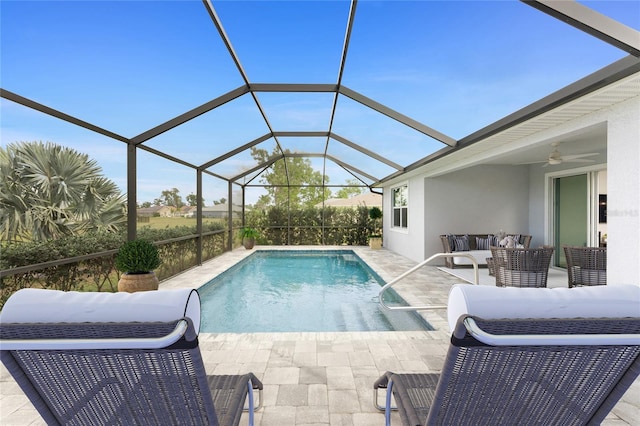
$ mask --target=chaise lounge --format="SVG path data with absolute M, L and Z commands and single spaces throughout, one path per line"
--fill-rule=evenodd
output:
M 196 290 L 153 291 L 134 293 L 85 293 L 32 289 L 23 289 L 12 295 L 5 304 L 0 317 L 0 359 L 48 425 L 100 424 L 126 424 L 238 425 L 245 410 L 248 423 L 253 425 L 253 411 L 261 406 L 263 384 L 252 374 L 207 376 L 198 345 L 198 333 L 200 318 L 200 301 Z M 253 397 L 253 390 L 258 390 L 259 402 L 256 407 Z
M 385 421 L 390 426 L 394 400 L 403 425 L 464 424 L 511 425 L 555 424 L 574 425 L 599 424 L 640 374 L 640 287 L 619 285 L 572 289 L 520 288 L 456 285 L 451 290 L 448 306 L 448 319 L 452 334 L 450 347 L 440 374 L 420 373 L 398 374 L 388 371 L 374 383 L 374 404 L 378 407 L 378 391 L 386 388 Z

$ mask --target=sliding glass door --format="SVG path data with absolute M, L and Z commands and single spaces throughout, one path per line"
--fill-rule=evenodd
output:
M 589 182 L 587 174 L 554 178 L 555 233 L 555 239 L 554 244 L 556 248 L 554 266 L 566 267 L 566 261 L 562 245 L 581 246 L 588 246 L 590 227 L 589 223 L 590 199 Z

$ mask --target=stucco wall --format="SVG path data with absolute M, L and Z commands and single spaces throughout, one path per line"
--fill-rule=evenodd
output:
M 607 272 L 608 284 L 629 284 L 640 285 L 640 113 L 640 96 L 569 122 L 538 136 L 548 138 L 598 123 L 607 122 L 607 137 L 606 166 L 607 174 L 606 189 L 600 192 L 607 193 L 607 241 L 608 259 Z M 540 240 L 545 234 L 545 174 L 548 170 L 532 165 L 530 169 L 530 215 L 529 228 L 533 234 L 532 246 L 550 242 Z M 575 168 L 581 165 L 568 165 L 553 170 Z
M 407 229 L 395 229 L 391 227 L 392 217 L 391 209 L 393 205 L 391 198 L 391 188 L 385 188 L 384 193 L 384 200 L 383 204 L 385 207 L 383 218 L 384 225 L 383 242 L 384 247 L 418 262 L 425 259 L 424 250 L 423 237 L 425 230 L 423 218 L 424 194 L 424 179 L 420 177 L 403 182 L 408 185 L 408 225 Z M 402 183 L 392 185 L 395 187 L 402 184 Z
M 526 232 L 531 234 L 533 247 L 549 242 L 545 240 L 546 226 L 545 175 L 549 170 L 538 165 L 524 166 L 501 166 L 481 165 L 433 178 L 414 177 L 409 180 L 410 201 L 408 233 L 394 232 L 389 227 L 391 201 L 389 188 L 385 188 L 385 247 L 418 262 L 441 250 L 438 235 L 450 232 L 484 233 L 502 230 L 509 232 Z M 640 96 L 571 121 L 527 138 L 533 141 L 543 141 L 599 123 L 607 123 L 607 148 L 605 161 L 607 165 L 608 223 L 608 284 L 640 284 Z M 422 205 L 414 194 L 421 189 L 423 193 Z M 579 165 L 567 164 L 564 168 L 571 168 Z
M 607 255 L 607 284 L 629 284 L 640 285 L 640 121 L 640 96 L 625 102 L 610 109 L 607 134 L 608 140 L 607 152 L 608 162 L 607 185 L 608 196 L 607 227 L 608 234 Z
M 443 250 L 438 235 L 449 233 L 498 233 L 501 229 L 507 232 L 528 233 L 528 187 L 529 189 L 527 166 L 501 166 L 481 165 L 434 178 L 425 179 L 425 253 L 429 256 Z
M 439 235 L 447 233 L 496 233 L 502 229 L 506 232 L 529 233 L 528 174 L 526 166 L 500 166 L 480 165 L 434 178 L 417 177 L 408 181 L 409 189 L 409 232 L 395 231 L 389 228 L 390 212 L 385 211 L 385 247 L 417 262 L 421 261 L 435 253 L 442 252 Z M 385 206 L 391 206 L 390 189 L 385 188 Z M 508 199 L 508 206 L 503 202 Z M 435 261 L 434 264 L 443 263 Z

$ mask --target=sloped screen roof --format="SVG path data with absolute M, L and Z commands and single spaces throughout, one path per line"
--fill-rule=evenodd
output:
M 2 90 L 19 96 L 69 116 L 92 131 L 70 129 L 74 127 L 2 99 L 2 145 L 19 140 L 51 140 L 90 147 L 94 155 L 105 157 L 105 164 L 120 163 L 113 173 L 124 174 L 125 150 L 112 151 L 114 140 L 134 143 L 155 155 L 143 155 L 140 168 L 148 180 L 170 173 L 172 182 L 193 179 L 162 165 L 152 166 L 159 156 L 244 185 L 260 185 L 260 174 L 275 160 L 291 152 L 309 159 L 314 169 L 327 176 L 329 185 L 343 185 L 354 179 L 368 186 L 533 102 L 627 55 L 624 51 L 521 2 L 379 1 L 203 1 L 24 2 L 2 1 Z M 638 2 L 587 2 L 588 6 L 637 30 L 640 26 Z M 151 198 L 159 190 L 140 181 L 139 198 Z M 275 156 L 263 164 L 251 155 L 251 146 Z

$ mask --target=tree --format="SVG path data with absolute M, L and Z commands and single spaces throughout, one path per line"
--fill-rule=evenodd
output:
M 191 206 L 197 206 L 197 195 L 192 193 L 191 193 L 185 197 L 188 205 Z M 201 199 L 201 205 L 204 206 L 205 202 L 205 201 L 202 197 Z
M 184 206 L 184 203 L 181 196 L 179 195 L 179 191 L 177 188 L 173 188 L 170 190 L 166 190 L 162 191 L 160 198 L 160 205 L 163 205 L 173 207 L 179 209 Z
M 339 190 L 335 195 L 336 198 L 350 198 L 357 195 L 362 194 L 364 190 L 362 182 L 355 179 L 347 179 L 346 184 L 351 186 L 344 187 Z
M 62 236 L 96 230 L 117 231 L 126 225 L 125 198 L 114 183 L 102 175 L 102 170 L 95 160 L 73 149 L 48 142 L 17 142 L 0 149 L 0 233 L 5 240 L 31 239 L 36 240 L 56 239 Z
M 262 173 L 260 182 L 266 185 L 267 194 L 260 197 L 255 206 L 259 207 L 284 205 L 288 202 L 290 207 L 310 207 L 331 196 L 331 189 L 321 186 L 329 181 L 328 176 L 314 170 L 309 159 L 298 157 L 286 157 L 273 163 L 270 168 Z M 274 156 L 280 154 L 276 148 L 270 156 L 267 150 L 251 147 L 251 156 L 259 163 L 264 163 Z M 286 149 L 285 154 L 290 153 Z

